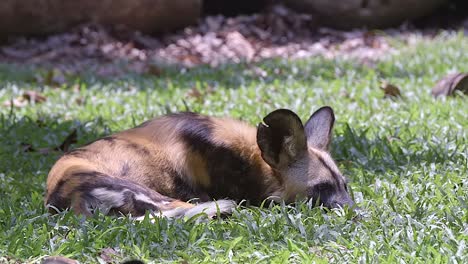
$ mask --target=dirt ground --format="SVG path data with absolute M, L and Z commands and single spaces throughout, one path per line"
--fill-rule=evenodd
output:
M 452 20 L 448 23 L 440 15 L 433 17 L 422 26 L 415 23 L 406 23 L 397 28 L 378 30 L 357 29 L 350 31 L 340 31 L 319 26 L 313 16 L 296 13 L 281 5 L 275 5 L 258 14 L 227 17 L 221 15 L 204 17 L 199 24 L 174 33 L 157 36 L 151 36 L 128 30 L 122 27 L 106 28 L 96 25 L 82 25 L 67 32 L 44 37 L 13 37 L 0 46 L 0 62 L 31 67 L 36 66 L 57 71 L 63 74 L 78 74 L 91 71 L 102 77 L 117 77 L 130 73 L 141 73 L 158 74 L 155 65 L 168 64 L 184 67 L 192 67 L 203 64 L 214 66 L 226 63 L 255 62 L 271 58 L 303 58 L 317 56 L 323 56 L 327 58 L 352 58 L 367 65 L 394 52 L 390 41 L 399 41 L 404 44 L 412 45 L 415 38 L 432 38 L 444 29 L 463 31 L 468 35 L 468 17 Z M 444 20 L 439 24 L 438 19 Z

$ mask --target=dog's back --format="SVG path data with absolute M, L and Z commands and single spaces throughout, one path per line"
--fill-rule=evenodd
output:
M 148 121 L 137 127 L 101 139 L 65 154 L 53 167 L 48 176 L 46 203 L 60 209 L 71 207 L 77 212 L 87 214 L 98 208 L 102 211 L 115 211 L 137 215 L 144 214 L 145 210 L 170 211 L 180 207 L 193 208 L 192 204 L 181 202 L 197 198 L 201 203 L 228 197 L 235 200 L 248 199 L 254 202 L 260 202 L 265 193 L 275 185 L 264 177 L 270 169 L 262 162 L 256 142 L 256 129 L 248 124 L 233 119 L 208 117 L 192 113 L 180 113 L 165 116 Z

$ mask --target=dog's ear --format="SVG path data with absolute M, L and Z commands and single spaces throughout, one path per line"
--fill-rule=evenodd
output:
M 278 169 L 284 168 L 298 159 L 307 151 L 307 141 L 303 125 L 299 117 L 292 111 L 285 109 L 279 109 L 268 114 L 258 126 L 257 135 L 257 143 L 261 151 L 262 158 L 272 167 Z
M 332 134 L 332 130 L 335 120 L 333 109 L 330 107 L 326 106 L 319 109 L 313 113 L 305 125 L 305 133 L 307 138 L 307 142 L 309 146 L 315 148 L 323 150 L 328 150 L 329 145 L 331 141 Z

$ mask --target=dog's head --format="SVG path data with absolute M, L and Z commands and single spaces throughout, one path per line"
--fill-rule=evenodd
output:
M 283 180 L 284 194 L 282 198 L 289 202 L 291 202 L 300 197 L 308 197 L 315 204 L 320 204 L 329 208 L 343 207 L 347 206 L 352 207 L 354 203 L 348 192 L 346 178 L 342 175 L 328 151 L 335 119 L 332 107 L 323 107 L 313 113 L 304 126 L 301 120 L 294 112 L 284 109 L 275 110 L 266 116 L 258 126 L 257 135 L 257 143 L 261 151 L 262 157 Z

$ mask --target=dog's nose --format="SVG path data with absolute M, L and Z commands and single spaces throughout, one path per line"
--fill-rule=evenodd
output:
M 331 204 L 332 209 L 333 208 L 342 207 L 346 207 L 351 208 L 354 210 L 356 210 L 356 208 L 360 208 L 356 206 L 354 201 L 351 198 L 347 197 L 342 197 L 344 198 L 334 200 Z

